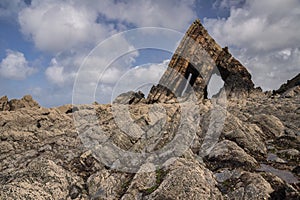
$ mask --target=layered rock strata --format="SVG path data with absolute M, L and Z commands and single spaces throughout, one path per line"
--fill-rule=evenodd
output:
M 220 76 L 225 83 L 225 87 L 228 97 L 242 96 L 245 97 L 254 89 L 254 85 L 251 79 L 251 75 L 241 63 L 230 54 L 227 47 L 221 48 L 202 25 L 199 20 L 196 20 L 190 27 L 181 41 L 172 58 L 166 71 L 160 80 L 158 85 L 153 86 L 148 96 L 148 102 L 168 102 L 186 95 L 188 95 L 193 90 L 198 98 L 207 98 L 207 85 L 213 73 L 215 73 Z

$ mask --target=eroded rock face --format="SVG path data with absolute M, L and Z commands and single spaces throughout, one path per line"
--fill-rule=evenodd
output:
M 228 193 L 229 200 L 230 199 L 243 199 L 247 200 L 256 199 L 268 199 L 270 198 L 270 194 L 274 191 L 270 184 L 260 175 L 258 174 L 247 172 L 242 172 L 238 178 L 238 180 L 232 179 L 234 180 L 230 180 L 237 183 L 234 186 L 234 190 Z
M 21 99 L 13 99 L 9 101 L 8 100 L 7 96 L 4 96 L 0 98 L 0 111 L 14 111 L 23 108 L 27 108 L 34 107 L 38 108 L 40 107 L 38 103 L 35 101 L 33 99 L 30 95 L 26 95 Z
M 194 90 L 199 99 L 207 97 L 207 85 L 213 73 L 219 74 L 225 82 L 225 86 L 228 96 L 233 97 L 245 97 L 254 89 L 254 85 L 251 79 L 251 75 L 243 65 L 230 54 L 227 47 L 221 48 L 209 34 L 206 29 L 202 26 L 199 20 L 196 20 L 190 27 L 183 38 L 173 56 L 166 71 L 157 86 L 153 86 L 149 94 L 148 99 L 149 103 L 158 102 L 168 102 L 175 98 L 181 97 L 189 94 L 193 90 Z
M 141 91 L 135 92 L 131 91 L 126 93 L 121 94 L 117 97 L 115 99 L 113 102 L 115 104 L 133 104 L 142 103 L 146 103 L 145 97 L 143 93 Z
M 251 124 L 245 123 L 242 121 L 237 117 L 231 114 L 228 114 L 226 122 L 223 129 L 223 133 L 225 138 L 229 140 L 234 141 L 241 147 L 242 147 L 244 151 L 251 155 L 261 156 L 266 157 L 267 153 L 267 149 L 262 137 L 264 135 L 262 130 L 255 124 Z
M 216 187 L 217 183 L 214 178 L 212 173 L 204 167 L 199 164 L 199 163 L 182 159 L 179 159 L 169 167 L 170 172 L 167 174 L 157 190 L 144 199 L 207 199 L 222 199 L 222 196 L 220 192 Z
M 279 89 L 273 92 L 276 94 L 282 94 L 287 92 L 293 88 L 298 87 L 296 86 L 300 86 L 300 72 L 299 74 L 290 80 L 287 81 L 287 83 L 281 85 Z
M 284 126 L 280 120 L 276 117 L 272 115 L 260 114 L 262 115 L 256 115 L 252 118 L 253 122 L 257 124 L 262 130 L 264 134 L 260 134 L 266 139 L 271 138 L 278 138 L 284 135 Z
M 298 97 L 299 99 L 300 95 L 300 86 L 296 86 L 294 87 L 289 89 L 283 93 L 282 93 L 281 97 L 287 98 Z
M 207 161 L 212 162 L 211 166 L 216 170 L 220 168 L 228 166 L 232 166 L 234 168 L 239 168 L 237 167 L 246 168 L 250 170 L 255 168 L 258 164 L 256 160 L 245 152 L 245 151 L 234 142 L 227 140 L 223 140 L 223 141 L 216 144 L 207 157 Z
M 6 96 L 4 96 L 0 98 L 0 111 L 8 111 L 9 110 L 8 97 Z
M 201 114 L 199 127 L 189 148 L 178 159 L 170 158 L 163 167 L 149 172 L 143 172 L 144 165 L 137 173 L 130 173 L 109 168 L 102 163 L 97 158 L 82 142 L 73 123 L 73 116 L 79 113 L 89 116 L 90 113 L 96 113 L 99 121 L 97 122 L 113 144 L 124 150 L 133 152 L 156 151 L 169 144 L 177 134 L 181 117 L 182 104 L 142 104 L 128 105 L 129 116 L 132 120 L 132 123 L 142 128 L 147 137 L 140 135 L 139 131 L 131 126 L 120 129 L 120 125 L 115 122 L 112 105 L 90 105 L 57 107 L 49 109 L 45 108 L 29 107 L 0 113 L 0 199 L 22 199 L 26 198 L 51 199 L 179 199 L 269 199 L 299 199 L 299 144 L 299 117 L 298 98 L 289 98 L 258 96 L 257 98 L 235 99 L 227 101 L 226 118 L 223 128 L 217 143 L 204 158 L 198 156 L 211 119 L 212 101 L 208 100 L 197 105 Z M 97 136 L 97 128 L 90 131 Z M 191 122 L 196 118 L 185 118 Z M 194 107 L 186 111 L 191 112 Z M 76 107 L 77 111 L 71 112 Z M 125 105 L 119 104 L 120 108 Z
M 0 194 L 1 199 L 61 199 L 61 198 L 65 199 L 69 196 L 73 199 L 83 197 L 81 192 L 82 188 L 83 180 L 74 173 L 66 170 L 52 161 L 47 159 L 41 158 L 37 158 L 30 161 L 26 167 L 10 174 L 8 178 L 8 176 L 4 177 L 8 179 L 13 177 L 14 179 L 2 187 Z

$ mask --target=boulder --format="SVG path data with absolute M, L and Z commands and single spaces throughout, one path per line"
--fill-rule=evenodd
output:
M 162 181 L 157 189 L 152 193 L 146 199 L 191 199 L 195 199 L 199 200 L 203 199 L 222 199 L 222 195 L 216 186 L 217 184 L 216 180 L 211 172 L 201 165 L 195 162 L 183 159 L 179 159 L 170 166 L 169 171 Z
M 144 94 L 140 91 L 136 92 L 130 91 L 129 92 L 120 94 L 118 97 L 117 96 L 113 102 L 115 104 L 130 104 L 145 103 L 145 98 Z
M 258 164 L 256 160 L 245 152 L 244 150 L 235 143 L 231 141 L 227 140 L 223 140 L 215 145 L 211 151 L 208 155 L 207 158 L 211 165 L 211 169 L 215 170 L 221 168 L 229 167 L 233 168 L 237 168 L 239 167 L 247 169 L 253 169 L 258 166 Z
M 242 199 L 246 200 L 259 199 L 268 199 L 270 198 L 270 194 L 274 191 L 270 184 L 259 174 L 252 173 L 248 172 L 242 172 L 238 180 L 234 186 L 234 188 L 232 192 L 231 190 L 228 194 L 229 199 Z
M 286 98 L 292 98 L 298 96 L 300 96 L 300 86 L 296 86 L 294 87 L 289 89 L 283 93 L 282 92 L 281 97 Z
M 19 100 L 14 100 L 14 99 L 9 102 L 10 108 L 10 110 L 15 110 L 26 107 L 32 108 L 33 107 L 39 108 L 40 107 L 38 103 L 34 100 L 33 100 L 32 96 L 28 95 L 26 95 Z
M 256 115 L 252 118 L 252 122 L 256 123 L 262 130 L 263 132 L 262 138 L 266 139 L 265 140 L 275 137 L 279 138 L 279 137 L 283 136 L 285 128 L 280 119 L 279 120 L 276 116 L 263 114 L 258 114 L 260 115 Z
M 9 104 L 8 97 L 6 96 L 4 96 L 0 98 L 0 111 L 8 111 L 10 109 Z
M 289 79 L 286 83 L 282 84 L 278 90 L 274 91 L 274 94 L 282 94 L 295 87 L 300 85 L 300 72 L 299 74 L 295 76 L 295 77 L 290 80 Z
M 265 157 L 267 154 L 267 150 L 262 136 L 264 135 L 261 129 L 255 124 L 251 124 L 244 122 L 243 122 L 238 118 L 231 114 L 228 115 L 223 129 L 223 133 L 225 138 L 234 142 L 244 149 L 247 153 L 256 157 L 260 157 L 261 156 Z

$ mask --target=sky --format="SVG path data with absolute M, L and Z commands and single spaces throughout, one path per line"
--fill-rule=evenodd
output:
M 0 0 L 0 96 L 6 95 L 10 98 L 19 98 L 30 93 L 42 106 L 49 107 L 70 103 L 75 96 L 81 96 L 80 103 L 90 103 L 91 98 L 100 103 L 108 103 L 121 92 L 132 90 L 141 90 L 147 92 L 152 85 L 157 83 L 166 68 L 171 57 L 179 41 L 189 26 L 194 20 L 199 18 L 212 37 L 223 47 L 228 46 L 230 51 L 249 71 L 256 86 L 260 86 L 264 91 L 276 89 L 287 80 L 295 76 L 300 70 L 300 0 L 294 0 L 178 0 L 86 0 Z

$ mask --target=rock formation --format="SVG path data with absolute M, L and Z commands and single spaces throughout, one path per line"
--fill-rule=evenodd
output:
M 300 93 L 300 73 L 292 79 L 287 81 L 287 83 L 281 85 L 279 89 L 273 92 L 275 94 L 281 94 L 281 96 L 286 97 L 291 97 L 296 95 Z
M 38 108 L 40 107 L 38 103 L 32 99 L 33 98 L 29 95 L 25 95 L 22 99 L 18 100 L 19 99 L 13 99 L 9 101 L 7 97 L 8 96 L 4 96 L 0 98 L 0 111 L 14 111 L 23 108 L 27 108 L 34 107 Z
M 199 98 L 207 98 L 207 85 L 213 73 L 220 75 L 224 82 L 226 91 L 229 97 L 234 96 L 247 96 L 250 91 L 254 89 L 254 85 L 251 79 L 251 75 L 243 65 L 230 54 L 227 47 L 221 48 L 202 25 L 199 20 L 196 20 L 189 28 L 175 52 L 169 64 L 168 68 L 162 77 L 157 86 L 152 87 L 147 100 L 151 103 L 156 102 L 167 102 L 175 98 L 177 98 L 189 93 L 192 88 L 198 97 Z M 188 89 L 184 90 L 188 84 Z
M 7 96 L 4 96 L 0 98 L 0 111 L 6 111 L 10 110 L 10 108 L 8 103 L 9 101 Z
M 226 119 L 218 141 L 211 151 L 202 158 L 198 156 L 210 122 L 215 119 L 211 117 L 213 105 L 210 99 L 196 104 L 201 114 L 199 127 L 189 148 L 174 162 L 150 172 L 130 173 L 116 170 L 99 161 L 94 155 L 82 142 L 74 125 L 73 116 L 76 112 L 88 113 L 96 112 L 98 119 L 98 123 L 112 143 L 123 149 L 135 152 L 154 151 L 162 148 L 167 145 L 177 133 L 180 124 L 182 104 L 137 104 L 129 106 L 130 115 L 134 124 L 142 128 L 147 137 L 133 138 L 134 132 L 127 132 L 115 122 L 112 105 L 90 105 L 72 107 L 68 105 L 55 108 L 27 107 L 10 111 L 0 111 L 0 199 L 135 199 L 269 199 L 299 199 L 300 147 L 299 129 L 300 125 L 299 95 L 287 99 L 276 95 L 271 98 L 266 95 L 262 95 L 255 98 L 233 99 L 227 102 Z M 192 124 L 194 118 L 185 118 Z M 189 131 L 187 126 L 184 131 Z
M 136 92 L 130 91 L 129 92 L 121 94 L 117 97 L 115 99 L 113 102 L 115 104 L 133 104 L 142 103 L 146 103 L 146 100 L 144 94 L 140 91 Z

